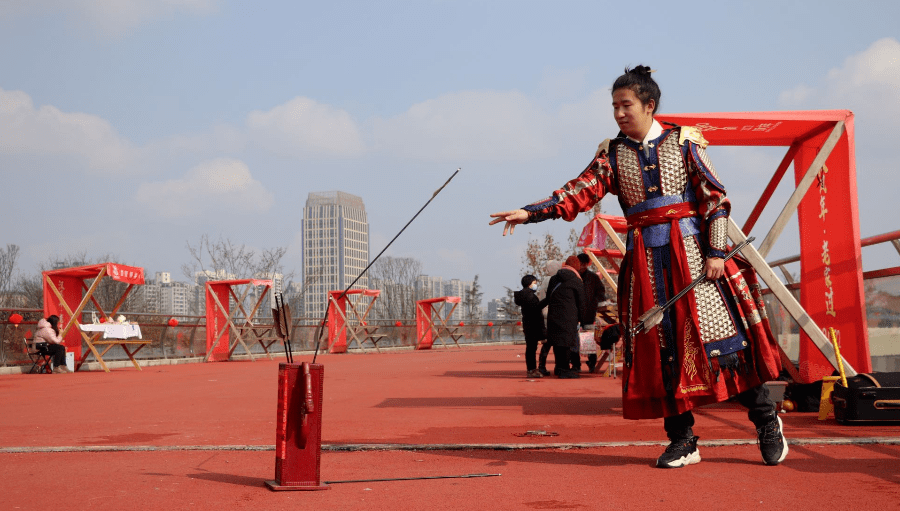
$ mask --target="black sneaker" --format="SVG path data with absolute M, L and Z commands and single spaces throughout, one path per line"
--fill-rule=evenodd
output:
M 545 368 L 546 367 L 541 367 L 537 370 L 544 376 L 548 376 L 552 373 Z
M 782 462 L 786 457 L 789 450 L 787 442 L 783 434 L 783 424 L 781 418 L 776 415 L 774 419 L 762 426 L 757 428 L 758 440 L 758 445 L 764 461 L 766 465 L 774 466 Z
M 700 437 L 694 436 L 690 438 L 673 440 L 669 445 L 661 456 L 657 459 L 656 467 L 661 468 L 680 468 L 687 465 L 699 463 L 701 459 L 696 443 Z

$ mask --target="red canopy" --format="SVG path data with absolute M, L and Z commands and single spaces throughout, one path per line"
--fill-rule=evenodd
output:
M 131 284 L 141 285 L 144 284 L 144 268 L 129 266 L 115 263 L 108 262 L 99 264 L 77 267 L 66 268 L 55 270 L 51 270 L 43 272 L 44 277 L 68 277 L 80 279 L 90 279 L 95 278 L 100 274 L 101 270 L 105 269 L 105 275 L 115 280 Z
M 44 307 L 44 316 L 56 315 L 60 317 L 60 328 L 67 350 L 75 353 L 76 358 L 81 358 L 81 333 L 75 325 L 80 319 L 80 315 L 87 302 L 93 300 L 92 295 L 103 276 L 129 284 L 118 303 L 108 314 L 115 315 L 133 286 L 144 284 L 144 269 L 110 262 L 91 265 L 45 271 L 42 275 Z M 90 288 L 85 285 L 85 280 L 97 279 Z

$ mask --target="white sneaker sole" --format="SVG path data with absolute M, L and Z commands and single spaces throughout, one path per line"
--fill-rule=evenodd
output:
M 676 460 L 666 463 L 661 463 L 657 462 L 657 467 L 662 468 L 680 468 L 688 465 L 700 463 L 701 459 L 699 452 L 699 449 L 697 449 L 691 453 Z
M 784 436 L 782 419 L 778 416 L 777 419 L 779 426 L 779 430 L 781 434 L 781 438 L 784 448 L 780 456 L 776 462 L 770 463 L 766 462 L 766 464 L 772 466 L 780 464 L 784 460 L 788 454 L 789 450 L 788 444 Z

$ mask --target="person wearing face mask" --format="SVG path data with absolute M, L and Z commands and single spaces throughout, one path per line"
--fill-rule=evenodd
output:
M 659 123 L 654 117 L 660 103 L 661 92 L 648 66 L 636 66 L 616 79 L 612 87 L 612 113 L 620 131 L 614 139 L 602 141 L 587 167 L 549 197 L 520 208 L 491 214 L 490 225 L 505 223 L 503 234 L 512 234 L 516 225 L 560 218 L 571 221 L 598 203 L 607 194 L 616 194 L 629 226 L 625 257 L 620 268 L 618 288 L 619 319 L 625 339 L 622 396 L 623 417 L 627 419 L 661 419 L 670 443 L 655 464 L 661 468 L 678 468 L 700 462 L 692 409 L 734 398 L 748 410 L 748 417 L 756 428 L 759 449 L 766 465 L 779 465 L 789 453 L 780 418 L 764 383 L 777 378 L 782 367 L 778 347 L 769 326 L 757 278 L 751 266 L 737 257 L 725 261 L 730 204 L 723 185 L 705 150 L 708 144 L 699 128 Z M 661 322 L 647 331 L 631 334 L 642 314 L 663 303 L 701 276 L 706 278 L 664 313 Z
M 529 274 L 521 278 L 522 289 L 514 293 L 514 303 L 521 308 L 523 329 L 525 337 L 526 347 L 525 353 L 527 373 L 527 377 L 538 378 L 544 376 L 537 368 L 536 356 L 538 343 L 546 338 L 546 326 L 542 312 L 543 306 L 536 294 L 539 284 L 536 277 Z

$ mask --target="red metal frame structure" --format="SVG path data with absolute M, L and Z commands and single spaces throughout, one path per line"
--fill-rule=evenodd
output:
M 749 112 L 679 114 L 659 115 L 658 120 L 699 128 L 711 145 L 766 146 L 787 146 L 788 150 L 743 227 L 730 220 L 729 235 L 734 242 L 743 241 L 754 226 L 792 163 L 796 188 L 758 249 L 750 245 L 741 252 L 802 329 L 800 345 L 800 373 L 806 380 L 813 381 L 831 373 L 837 364 L 834 350 L 824 332 L 832 326 L 838 333 L 849 374 L 871 371 L 863 284 L 856 179 L 853 113 L 847 110 L 823 111 Z M 801 248 L 801 303 L 797 302 L 764 260 L 795 210 L 798 214 Z
M 461 297 L 455 296 L 434 298 L 416 301 L 417 350 L 424 349 L 430 349 L 433 345 L 435 339 L 440 340 L 442 345 L 447 346 L 443 339 L 442 333 L 448 335 L 459 348 L 456 332 L 457 327 L 450 327 L 447 323 L 453 312 L 461 301 Z M 447 304 L 453 304 L 448 311 L 443 310 Z
M 79 366 L 87 355 L 82 353 L 81 344 L 82 338 L 105 372 L 110 371 L 92 343 L 100 337 L 100 332 L 90 336 L 80 330 L 77 325 L 80 320 L 82 312 L 88 302 L 92 302 L 105 320 L 115 316 L 134 286 L 144 284 L 144 268 L 129 266 L 109 262 L 92 265 L 45 271 L 42 275 L 44 316 L 56 315 L 60 317 L 60 334 L 68 351 L 74 353 Z M 129 284 L 111 311 L 107 315 L 93 295 L 104 277 Z M 90 286 L 86 285 L 86 280 L 94 280 Z
M 244 314 L 244 323 L 249 326 L 272 286 L 272 279 L 239 279 L 233 280 L 207 281 L 205 290 L 206 306 L 206 327 L 207 348 L 206 361 L 222 361 L 230 359 L 238 344 L 242 345 L 252 361 L 256 360 L 242 336 L 242 329 L 235 325 L 233 320 L 236 312 L 240 309 Z M 251 289 L 258 286 L 265 286 L 259 297 L 249 314 L 244 307 L 244 302 Z M 239 298 L 233 289 L 245 286 Z M 229 332 L 235 335 L 235 343 L 231 345 Z M 232 299 L 236 306 L 234 310 L 230 309 Z
M 328 304 L 327 317 L 329 349 L 329 353 L 345 353 L 348 348 L 348 333 L 356 342 L 361 349 L 367 333 L 364 329 L 367 317 L 372 308 L 375 301 L 380 295 L 381 290 L 357 289 L 346 291 L 330 291 L 328 295 Z M 362 297 L 371 297 L 364 312 L 360 314 L 352 300 Z M 348 306 L 355 320 L 355 324 L 351 324 L 350 318 L 347 312 Z M 364 336 L 362 340 L 359 336 L 360 332 Z

